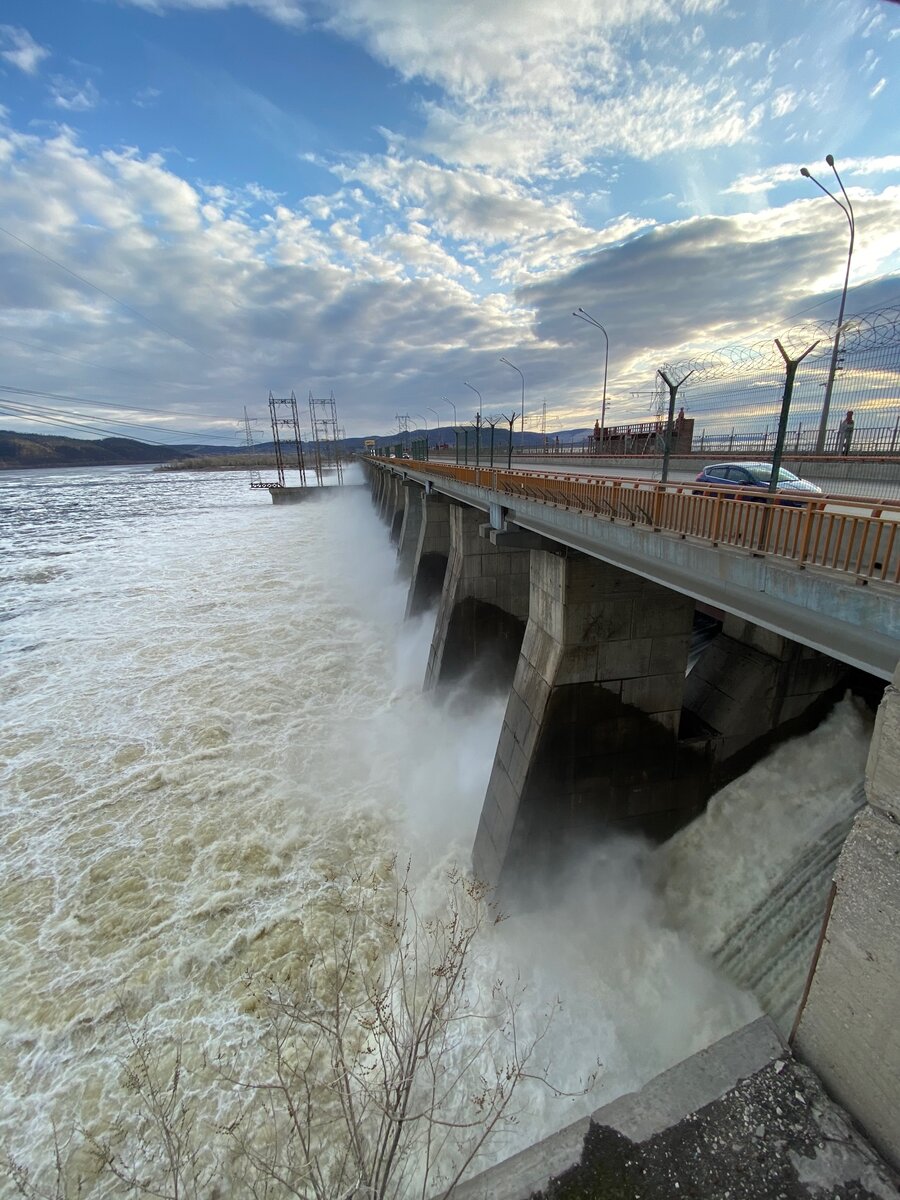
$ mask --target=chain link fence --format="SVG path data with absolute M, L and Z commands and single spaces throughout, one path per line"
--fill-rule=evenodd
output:
M 900 499 L 900 307 L 853 316 L 844 321 L 832 370 L 836 323 L 803 322 L 778 336 L 789 359 L 804 358 L 797 368 L 787 421 L 783 466 L 830 492 Z M 658 471 L 668 444 L 675 479 L 716 460 L 772 461 L 785 392 L 786 364 L 774 339 L 765 342 L 727 347 L 698 359 L 673 359 L 660 365 L 650 420 L 608 426 L 569 449 L 586 458 L 620 457 L 645 474 Z M 668 428 L 670 384 L 678 386 L 672 428 Z

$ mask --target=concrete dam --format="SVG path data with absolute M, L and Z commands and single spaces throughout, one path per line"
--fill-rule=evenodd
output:
M 693 1154 L 694 1179 L 708 1181 L 693 1195 L 813 1195 L 854 1182 L 846 1196 L 895 1195 L 900 1141 L 900 687 L 894 516 L 875 513 L 825 514 L 681 495 L 651 486 L 614 496 L 610 480 L 588 487 L 520 473 L 374 459 L 363 462 L 371 492 L 409 583 L 407 615 L 436 611 L 424 687 L 433 691 L 457 680 L 505 692 L 506 710 L 472 851 L 474 874 L 527 909 L 527 880 L 562 869 L 572 849 L 616 831 L 634 832 L 663 847 L 704 812 L 710 797 L 786 739 L 813 730 L 850 686 L 878 708 L 862 790 L 793 865 L 766 903 L 770 909 L 796 910 L 790 987 L 766 985 L 767 963 L 748 968 L 740 983 L 754 992 L 767 1016 L 459 1189 L 457 1195 L 522 1200 L 532 1195 L 675 1195 L 681 1154 Z M 772 1150 L 772 1137 L 742 1140 L 734 1129 L 751 1118 L 755 1130 L 779 1127 L 784 1162 Z M 725 970 L 737 944 L 753 933 L 735 929 L 711 955 Z M 619 1191 L 579 1191 L 614 1171 Z

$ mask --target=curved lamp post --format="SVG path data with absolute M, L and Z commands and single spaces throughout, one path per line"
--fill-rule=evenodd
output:
M 450 405 L 453 411 L 453 425 L 455 440 L 455 453 L 456 464 L 459 465 L 459 432 L 457 419 L 456 406 L 448 397 L 441 397 L 440 400 Z
M 429 433 L 427 419 L 421 414 L 414 414 L 417 418 L 422 420 L 425 426 L 426 435 L 425 448 L 425 460 L 428 461 L 429 456 L 428 449 Z
M 480 457 L 480 439 L 481 417 L 481 410 L 483 406 L 482 396 L 479 390 L 464 380 L 464 384 L 478 396 L 479 402 L 479 409 L 477 414 L 476 429 L 475 463 L 476 467 L 479 465 Z
M 603 390 L 600 423 L 601 439 L 601 450 L 603 443 L 603 436 L 605 428 L 606 398 L 608 373 L 609 341 L 607 332 L 602 324 L 586 312 L 583 308 L 579 307 L 572 315 L 599 329 L 604 334 L 605 342 L 605 354 Z
M 827 424 L 836 372 L 840 341 L 843 330 L 843 320 L 855 234 L 855 219 L 852 206 L 834 162 L 834 156 L 828 153 L 825 160 L 832 170 L 839 185 L 843 198 L 843 202 L 810 173 L 806 167 L 799 168 L 801 175 L 809 179 L 837 204 L 848 220 L 850 236 L 846 268 L 837 322 L 816 445 L 816 454 L 823 454 L 825 447 Z
M 511 368 L 519 374 L 521 379 L 521 444 L 523 451 L 525 447 L 525 428 L 524 424 L 525 414 L 525 379 L 522 371 L 505 357 L 501 356 L 500 361 Z
M 429 406 L 429 410 L 436 418 L 436 431 L 440 426 L 441 422 L 441 418 L 439 413 L 434 409 Z M 436 449 L 438 445 L 436 442 Z

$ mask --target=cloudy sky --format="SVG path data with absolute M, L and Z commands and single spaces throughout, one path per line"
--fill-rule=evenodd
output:
M 529 425 L 546 403 L 550 427 L 593 422 L 603 381 L 604 336 L 570 315 L 581 305 L 609 331 L 609 421 L 644 418 L 656 366 L 715 347 L 776 336 L 799 320 L 835 318 L 847 255 L 848 224 L 838 208 L 798 171 L 805 164 L 826 186 L 837 187 L 823 157 L 833 153 L 858 217 L 848 314 L 900 301 L 900 5 L 886 0 L 300 0 L 3 0 L 0 40 L 0 407 L 25 404 L 90 415 L 95 426 L 173 438 L 234 434 L 244 408 L 263 414 L 268 393 L 334 396 L 347 434 L 390 433 L 403 413 L 416 425 L 473 416 L 480 390 L 486 414 L 519 407 L 521 378 L 499 359 L 507 356 L 524 374 Z M 0 426 L 49 432 L 72 431 L 0 411 Z

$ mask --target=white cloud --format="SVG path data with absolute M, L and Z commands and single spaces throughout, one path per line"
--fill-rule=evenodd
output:
M 881 77 L 869 92 L 869 98 L 873 99 L 879 95 L 886 85 L 887 81 L 886 77 Z
M 233 7 L 246 7 L 257 11 L 263 16 L 278 23 L 298 28 L 306 24 L 305 4 L 298 0 L 127 0 L 129 3 L 152 12 L 161 13 L 169 9 L 194 9 L 204 11 L 222 10 Z
M 745 195 L 767 192 L 785 183 L 797 181 L 800 177 L 800 162 L 774 165 L 761 171 L 740 176 L 723 193 Z M 841 159 L 837 164 L 842 177 L 858 176 L 863 177 L 900 171 L 900 154 L 859 158 Z M 832 176 L 827 164 L 814 163 L 809 169 L 828 186 Z
M 36 74 L 40 63 L 50 54 L 50 50 L 36 42 L 28 31 L 21 27 L 0 24 L 0 47 L 0 56 L 25 73 L 31 75 Z
M 773 94 L 770 105 L 772 116 L 776 118 L 781 118 L 796 109 L 800 99 L 797 93 L 791 88 L 780 88 Z
M 132 101 L 137 107 L 144 108 L 149 108 L 154 106 L 161 94 L 160 90 L 154 87 L 145 87 L 137 92 L 134 96 Z
M 316 20 L 339 36 L 356 42 L 405 80 L 431 84 L 441 93 L 425 106 L 427 125 L 419 148 L 448 162 L 531 178 L 574 176 L 620 150 L 645 160 L 681 150 L 732 146 L 753 136 L 762 115 L 740 71 L 755 71 L 760 44 L 716 49 L 709 40 L 706 22 L 726 6 L 718 0 L 580 0 L 574 4 L 548 4 L 543 0 L 457 0 L 452 4 L 423 3 L 418 0 L 331 0 L 327 5 L 308 0 L 306 10 L 299 0 L 245 0 L 249 8 L 291 25 Z M 130 0 L 160 11 L 169 7 L 224 8 L 241 0 Z
M 99 93 L 92 81 L 87 80 L 80 84 L 57 75 L 53 80 L 51 88 L 52 103 L 57 107 L 70 112 L 81 112 L 90 110 L 96 107 L 100 99 Z
M 6 228 L 103 290 L 102 294 L 10 239 L 0 237 L 0 337 L 14 377 L 38 389 L 109 400 L 122 394 L 124 370 L 134 381 L 127 394 L 137 403 L 196 415 L 192 426 L 263 404 L 270 387 L 333 386 L 343 423 L 351 434 L 384 430 L 394 412 L 421 408 L 423 396 L 452 395 L 463 413 L 462 379 L 468 378 L 483 391 L 488 412 L 502 407 L 515 389 L 498 356 L 508 353 L 528 374 L 529 392 L 587 402 L 596 383 L 596 348 L 573 332 L 570 311 L 584 303 L 610 330 L 613 399 L 628 385 L 643 386 L 654 365 L 688 347 L 776 330 L 785 314 L 840 286 L 846 234 L 812 198 L 762 212 L 657 225 L 628 215 L 610 220 L 599 232 L 581 221 L 572 202 L 476 171 L 453 172 L 391 153 L 348 167 L 337 189 L 308 207 L 293 207 L 257 184 L 234 188 L 182 179 L 162 157 L 129 150 L 92 154 L 65 128 L 47 137 L 8 131 L 0 158 L 0 203 Z M 853 284 L 897 269 L 900 189 L 853 192 L 860 197 L 859 256 L 854 258 Z M 21 342 L 46 347 L 46 352 L 22 350 Z

